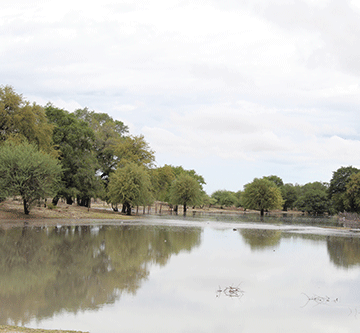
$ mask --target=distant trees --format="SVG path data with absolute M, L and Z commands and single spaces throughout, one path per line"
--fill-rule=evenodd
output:
M 354 200 L 353 202 L 354 197 L 347 192 L 347 186 L 349 182 L 352 175 L 359 173 L 360 170 L 351 166 L 346 167 L 341 167 L 334 172 L 331 180 L 330 181 L 330 185 L 328 191 L 329 197 L 332 201 L 332 204 L 336 212 L 340 212 L 347 211 L 353 212 L 356 210 Z
M 223 190 L 218 190 L 214 192 L 213 192 L 211 196 L 212 199 L 214 199 L 214 205 L 220 206 L 221 209 L 225 208 L 223 207 L 228 207 L 237 206 L 239 201 L 235 193 L 231 191 Z
M 254 209 L 260 211 L 261 216 L 263 216 L 265 210 L 281 209 L 283 205 L 283 201 L 280 190 L 273 181 L 264 178 L 260 179 L 256 178 L 252 182 L 244 186 L 244 191 L 242 197 L 242 203 L 245 209 Z
M 30 144 L 25 141 L 19 144 L 8 141 L 0 146 L 0 191 L 7 196 L 20 196 L 23 201 L 24 213 L 29 214 L 31 207 L 35 201 L 54 194 L 60 178 L 61 172 L 61 168 L 57 160 L 48 154 L 39 150 L 34 144 Z
M 321 215 L 325 213 L 331 213 L 331 203 L 328 196 L 328 184 L 320 182 L 314 182 L 312 183 L 308 183 L 301 187 L 299 196 L 295 203 L 298 210 L 305 211 L 310 214 L 315 215 Z

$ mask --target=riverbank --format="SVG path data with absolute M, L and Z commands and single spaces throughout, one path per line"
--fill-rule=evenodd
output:
M 0 333 L 89 333 L 87 332 L 74 331 L 62 330 L 52 330 L 38 329 L 34 329 L 23 327 L 18 326 L 0 325 Z

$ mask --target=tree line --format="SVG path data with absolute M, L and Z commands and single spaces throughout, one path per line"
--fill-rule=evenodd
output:
M 136 136 L 129 134 L 128 126 L 104 113 L 100 113 L 84 108 L 71 112 L 58 108 L 51 103 L 41 106 L 26 100 L 10 86 L 0 86 L 0 201 L 12 196 L 18 196 L 22 198 L 25 214 L 29 214 L 32 205 L 38 200 L 51 197 L 53 206 L 57 204 L 60 199 L 72 204 L 89 207 L 92 198 L 99 198 L 107 202 L 117 211 L 120 204 L 123 213 L 130 214 L 133 207 L 150 205 L 155 201 L 167 202 L 177 211 L 178 205 L 182 205 L 185 214 L 188 206 L 197 206 L 240 207 L 259 210 L 262 216 L 265 211 L 276 209 L 289 210 L 300 210 L 314 215 L 329 214 L 346 211 L 360 213 L 360 170 L 352 166 L 342 167 L 333 172 L 333 176 L 329 183 L 314 182 L 303 185 L 284 183 L 282 179 L 275 175 L 255 179 L 238 192 L 223 190 L 216 191 L 209 196 L 204 192 L 205 179 L 193 170 L 186 170 L 181 166 L 164 165 L 160 167 L 155 164 L 155 153 L 146 141 L 143 135 Z
M 223 207 L 229 207 L 233 206 L 259 210 L 262 216 L 266 210 L 280 209 L 284 211 L 293 210 L 302 211 L 312 215 L 320 215 L 327 214 L 332 215 L 344 211 L 349 212 L 360 213 L 360 170 L 352 166 L 341 167 L 335 171 L 329 183 L 317 181 L 308 183 L 304 185 L 284 183 L 282 179 L 276 175 L 266 176 L 262 178 L 255 178 L 252 182 L 245 185 L 243 191 L 234 192 L 225 190 L 219 190 L 214 192 L 211 196 L 211 203 Z
M 0 200 L 13 196 L 21 196 L 25 214 L 29 214 L 32 205 L 38 200 L 51 197 L 53 206 L 61 199 L 70 204 L 90 207 L 91 198 L 99 198 L 111 204 L 114 210 L 121 204 L 123 213 L 130 214 L 132 207 L 150 205 L 156 200 L 166 201 L 173 205 L 176 211 L 177 205 L 183 205 L 186 213 L 186 206 L 201 204 L 206 196 L 203 186 L 205 182 L 204 178 L 193 170 L 186 170 L 180 166 L 167 165 L 160 167 L 155 166 L 155 152 L 150 148 L 143 135 L 136 136 L 130 135 L 128 127 L 122 122 L 114 119 L 105 113 L 98 113 L 85 108 L 71 112 L 58 108 L 49 102 L 45 107 L 27 101 L 10 86 L 0 86 Z

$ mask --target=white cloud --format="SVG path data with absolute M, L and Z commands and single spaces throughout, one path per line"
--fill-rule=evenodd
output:
M 202 1 L 116 1 L 108 0 L 84 5 L 83 1 L 48 1 L 40 3 L 16 0 L 4 3 L 0 15 L 0 42 L 2 46 L 0 69 L 1 84 L 11 84 L 19 92 L 42 105 L 51 102 L 70 111 L 85 106 L 100 112 L 108 112 L 111 116 L 124 122 L 133 134 L 142 134 L 165 162 L 167 157 L 188 165 L 201 165 L 203 174 L 210 170 L 208 184 L 218 177 L 211 166 L 201 164 L 205 158 L 228 170 L 221 173 L 224 184 L 228 184 L 227 174 L 235 174 L 230 168 L 242 168 L 241 182 L 249 182 L 254 172 L 271 173 L 283 172 L 282 176 L 302 182 L 308 175 L 301 175 L 302 170 L 310 170 L 323 181 L 337 166 L 360 163 L 356 154 L 360 130 L 357 112 L 360 106 L 359 75 L 360 6 L 358 1 L 323 0 L 273 1 L 246 0 Z

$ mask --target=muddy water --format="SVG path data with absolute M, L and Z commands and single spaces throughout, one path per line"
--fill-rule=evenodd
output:
M 360 322 L 360 236 L 357 232 L 326 227 L 318 219 L 314 225 L 307 221 L 294 222 L 270 220 L 253 222 L 217 216 L 197 218 L 151 218 L 129 223 L 99 222 L 80 225 L 67 225 L 65 220 L 60 224 L 27 225 L 14 227 L 0 227 L 0 324 L 12 324 L 53 329 L 57 328 L 97 332 L 330 332 L 357 332 Z

